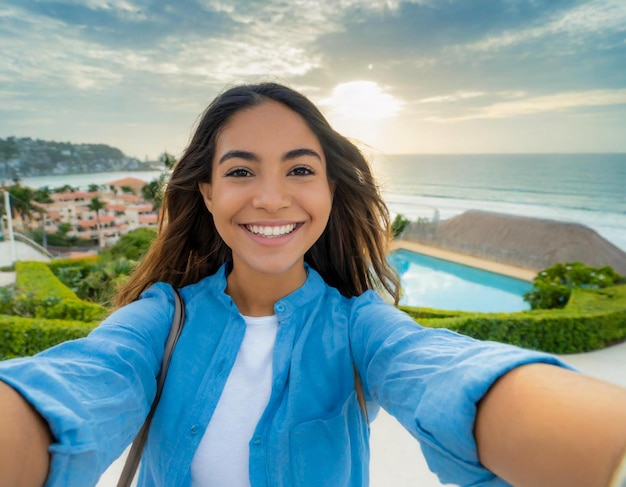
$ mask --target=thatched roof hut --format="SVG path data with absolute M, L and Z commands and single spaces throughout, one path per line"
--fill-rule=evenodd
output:
M 544 219 L 517 216 L 474 210 L 470 210 L 460 215 L 422 229 L 412 223 L 403 234 L 403 238 L 461 253 L 534 270 L 540 270 L 559 262 L 581 262 L 596 267 L 607 265 L 622 275 L 626 275 L 626 253 L 602 237 L 595 231 L 583 225 Z

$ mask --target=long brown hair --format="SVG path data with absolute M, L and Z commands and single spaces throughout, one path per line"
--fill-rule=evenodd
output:
M 334 184 L 334 196 L 328 225 L 319 239 L 305 255 L 305 261 L 322 276 L 325 281 L 347 297 L 357 296 L 369 289 L 384 290 L 398 303 L 400 287 L 397 275 L 385 258 L 390 236 L 390 220 L 388 211 L 372 175 L 371 169 L 359 149 L 345 137 L 335 132 L 315 105 L 301 94 L 287 87 L 274 83 L 235 86 L 224 92 L 211 103 L 204 113 L 189 145 L 175 167 L 165 192 L 158 237 L 118 295 L 115 303 L 120 307 L 134 300 L 151 284 L 162 280 L 178 287 L 193 283 L 216 272 L 221 265 L 231 259 L 231 252 L 217 232 L 211 214 L 206 208 L 197 183 L 210 182 L 216 142 L 220 132 L 235 113 L 271 100 L 281 103 L 300 115 L 318 138 L 324 151 L 329 181 Z

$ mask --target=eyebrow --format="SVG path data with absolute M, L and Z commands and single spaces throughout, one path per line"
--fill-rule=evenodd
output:
M 249 151 L 237 150 L 231 150 L 226 153 L 219 159 L 218 164 L 221 164 L 229 159 L 238 158 L 253 162 L 261 162 L 257 155 Z M 281 159 L 284 162 L 304 156 L 311 156 L 317 158 L 321 163 L 322 157 L 318 152 L 309 148 L 299 148 L 288 151 L 284 154 Z

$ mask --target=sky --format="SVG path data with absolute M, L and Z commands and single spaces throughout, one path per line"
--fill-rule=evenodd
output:
M 105 143 L 119 148 L 129 156 L 152 160 L 165 151 L 178 157 L 184 149 L 201 113 L 213 98 L 228 87 L 244 82 L 279 81 L 304 93 L 318 105 L 338 131 L 380 153 L 441 153 L 626 152 L 626 0 L 231 0 L 52 0 L 2 0 L 0 7 L 0 138 L 12 136 L 81 143 Z

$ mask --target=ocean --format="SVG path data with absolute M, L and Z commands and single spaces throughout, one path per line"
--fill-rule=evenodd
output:
M 477 209 L 515 215 L 545 218 L 584 224 L 626 252 L 626 154 L 546 154 L 420 155 L 375 155 L 372 164 L 382 188 L 385 199 L 393 215 L 400 213 L 412 220 L 422 217 L 446 219 L 470 209 Z M 148 181 L 158 176 L 158 171 L 49 176 L 23 179 L 23 184 L 36 188 L 44 186 L 56 187 L 68 184 L 85 188 L 90 183 L 102 184 L 126 177 L 134 177 Z
M 523 216 L 536 217 L 583 224 L 591 228 L 626 252 L 626 153 L 616 154 L 522 154 L 456 155 L 395 155 L 374 157 L 373 165 L 392 214 L 402 214 L 412 220 L 422 217 L 447 219 L 470 209 L 476 209 Z

